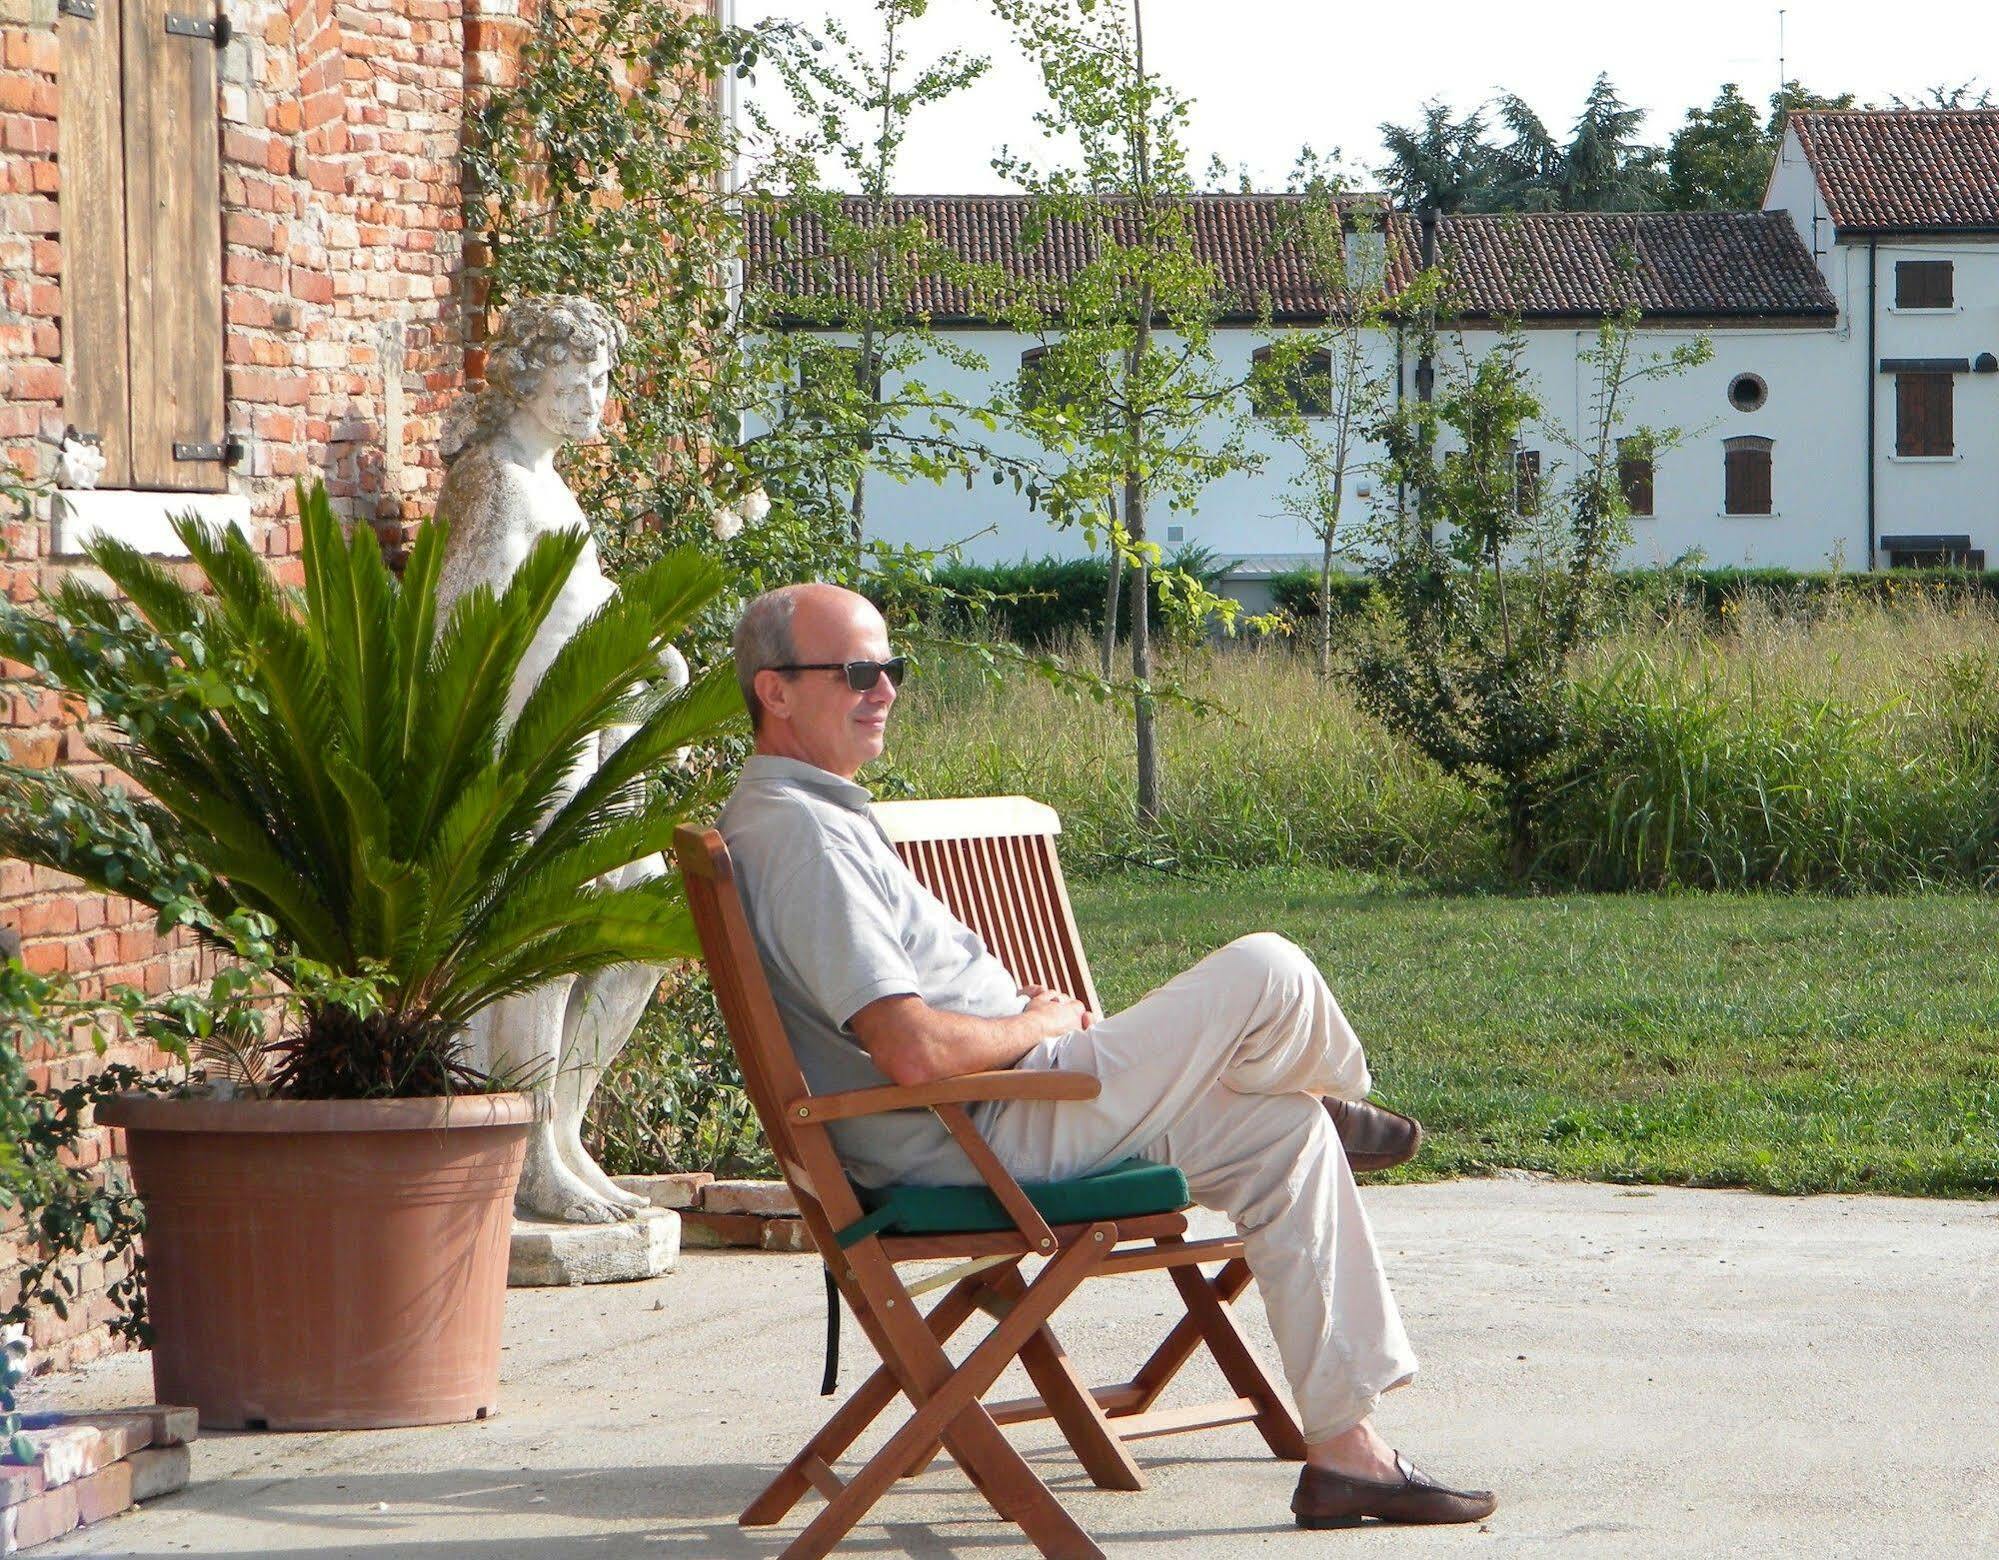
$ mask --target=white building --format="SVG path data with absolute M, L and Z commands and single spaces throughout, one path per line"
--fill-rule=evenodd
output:
M 1536 391 L 1553 422 L 1583 424 L 1594 379 L 1580 358 L 1605 314 L 1636 305 L 1642 354 L 1704 337 L 1714 348 L 1708 364 L 1636 387 L 1625 427 L 1679 428 L 1682 441 L 1626 474 L 1635 509 L 1627 564 L 1658 565 L 1697 551 L 1711 564 L 1865 568 L 1950 560 L 1980 566 L 1999 535 L 1999 111 L 1794 114 L 1761 211 L 1740 213 L 1550 214 L 1442 217 L 1436 251 L 1463 306 L 1456 332 L 1472 354 L 1496 342 L 1501 320 L 1518 321 Z M 1243 375 L 1272 331 L 1324 324 L 1329 306 L 1280 234 L 1285 195 L 1198 196 L 1191 219 L 1197 252 L 1216 266 L 1239 305 L 1214 334 L 1223 370 Z M 944 487 L 870 483 L 866 529 L 879 540 L 933 547 L 969 538 L 967 555 L 985 562 L 1086 551 L 1080 534 L 1053 526 L 1005 486 Z M 1265 433 L 1266 466 L 1210 485 L 1192 513 L 1156 515 L 1150 534 L 1169 549 L 1185 541 L 1241 563 L 1237 592 L 1255 599 L 1254 577 L 1317 561 L 1318 541 L 1278 500 L 1299 459 L 1292 447 Z M 1027 276 L 1057 274 L 1078 260 L 1086 235 L 1058 230 L 1028 247 L 1024 196 L 901 197 L 896 220 L 918 219 L 959 254 Z M 975 399 L 1016 380 L 1037 339 L 985 321 L 965 291 L 928 278 L 914 301 L 941 333 L 985 359 L 982 373 L 931 360 L 924 381 Z M 1415 352 L 1405 331 L 1378 330 L 1375 367 L 1394 394 L 1416 395 Z M 1421 240 L 1415 219 L 1396 215 L 1388 224 L 1391 286 L 1413 274 Z M 1521 442 L 1544 482 L 1559 481 L 1554 433 L 1529 429 Z M 1354 507 L 1397 503 L 1365 469 L 1378 450 L 1355 452 Z M 751 266 L 781 271 L 782 248 L 767 230 L 752 230 Z

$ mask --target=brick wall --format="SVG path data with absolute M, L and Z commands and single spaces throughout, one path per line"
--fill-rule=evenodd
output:
M 227 427 L 246 449 L 228 482 L 251 501 L 255 545 L 294 578 L 299 538 L 292 479 L 322 477 L 343 513 L 376 523 L 393 543 L 427 513 L 442 476 L 435 449 L 442 411 L 464 384 L 467 340 L 458 146 L 469 70 L 471 86 L 508 79 L 521 25 L 515 0 L 484 9 L 441 0 L 223 0 L 233 33 L 219 60 Z M 0 456 L 33 477 L 51 473 L 64 424 L 61 273 L 92 258 L 63 252 L 58 209 L 58 24 L 54 0 L 0 0 Z M 155 937 L 146 913 L 19 862 L 0 862 L 0 923 L 19 931 L 29 967 L 164 990 L 205 977 L 207 954 Z M 53 701 L 0 694 L 0 740 L 18 761 L 92 766 L 92 754 Z M 103 1263 L 86 1258 L 78 1267 L 85 1297 L 67 1322 L 43 1317 L 34 1338 L 44 1365 L 78 1364 L 108 1349 Z M 26 601 L 69 563 L 50 557 L 47 509 L 4 526 L 0 590 Z M 42 1076 L 70 1080 L 97 1064 L 87 1052 L 30 1058 Z M 12 1301 L 20 1230 L 0 1223 L 0 1301 Z M 107 1133 L 86 1155 L 99 1163 L 118 1148 Z M 144 1060 L 124 1046 L 111 1059 Z

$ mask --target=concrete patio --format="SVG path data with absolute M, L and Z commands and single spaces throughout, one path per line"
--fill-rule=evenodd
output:
M 1151 1488 L 1141 1495 L 1095 1492 L 1044 1426 L 1016 1432 L 1031 1461 L 1111 1555 L 1237 1556 L 1540 1553 L 1572 1555 L 1999 1554 L 1999 1205 L 1842 1197 L 1804 1200 L 1504 1179 L 1371 1191 L 1369 1200 L 1425 1374 L 1385 1403 L 1379 1422 L 1423 1466 L 1500 1490 L 1502 1509 L 1480 1530 L 1298 1533 L 1284 1508 L 1293 1480 L 1245 1427 L 1139 1445 Z M 827 1411 L 816 1394 L 823 1315 L 817 1262 L 799 1256 L 692 1251 L 675 1275 L 639 1284 L 512 1294 L 501 1414 L 476 1426 L 372 1433 L 204 1436 L 187 1491 L 39 1550 L 40 1554 L 365 1556 L 473 1560 L 512 1556 L 774 1556 L 795 1528 L 744 1533 L 732 1518 Z M 944 1461 L 887 1497 L 841 1553 L 1012 1556 L 1023 1548 Z M 1144 1273 L 1096 1283 L 1060 1319 L 1069 1351 L 1105 1375 L 1135 1360 L 1169 1308 L 1164 1278 Z M 144 1360 L 125 1356 L 40 1385 L 36 1403 L 99 1407 L 151 1398 Z M 842 1385 L 851 1386 L 870 1362 L 851 1325 Z M 1267 1351 L 1260 1305 L 1242 1313 Z

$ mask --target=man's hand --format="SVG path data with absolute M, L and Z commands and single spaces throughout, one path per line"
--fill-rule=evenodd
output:
M 1026 1012 L 1043 1016 L 1062 1025 L 1055 1033 L 1062 1034 L 1091 1027 L 1097 1015 L 1077 999 L 1051 987 L 1029 984 L 1019 988 L 1029 1000 Z
M 1020 987 L 1029 1000 L 1022 1013 L 988 1020 L 930 1007 L 918 996 L 901 994 L 878 998 L 852 1015 L 847 1025 L 882 1072 L 895 1084 L 909 1086 L 966 1073 L 1011 1067 L 1037 1044 L 1090 1026 L 1097 1017 L 1075 998 L 1048 987 Z

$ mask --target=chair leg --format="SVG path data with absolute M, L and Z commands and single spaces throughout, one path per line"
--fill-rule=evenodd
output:
M 1306 1457 L 1306 1444 L 1296 1419 L 1209 1280 L 1192 1265 L 1168 1270 L 1194 1322 L 1227 1381 L 1238 1395 L 1256 1403 L 1260 1411 L 1255 1423 L 1274 1456 L 1300 1462 Z
M 1145 1489 L 1145 1478 L 1077 1369 L 1046 1325 L 1031 1335 L 1020 1351 L 1020 1360 L 1082 1466 L 1099 1488 L 1126 1491 Z M 987 1285 L 1008 1304 L 1017 1304 L 1025 1284 L 1016 1268 Z
M 806 1467 L 815 1458 L 830 1467 L 900 1391 L 894 1373 L 885 1365 L 879 1367 L 849 1397 L 737 1520 L 741 1526 L 767 1526 L 781 1521 L 812 1486 Z M 977 1295 L 987 1276 L 983 1274 L 957 1283 L 925 1318 L 932 1335 L 940 1345 L 948 1341 L 977 1309 Z
M 1019 1526 L 1037 1549 L 1051 1560 L 1103 1560 L 1099 1550 L 1005 1438 L 978 1400 L 1025 1343 L 1112 1248 L 1116 1227 L 1103 1224 L 1052 1258 L 1005 1317 L 955 1369 L 934 1334 L 917 1319 L 887 1261 L 876 1253 L 856 1254 L 856 1268 L 863 1291 L 880 1291 L 881 1304 L 870 1306 L 871 1332 L 879 1328 L 885 1358 L 895 1356 L 912 1378 L 917 1411 L 814 1519 L 785 1552 L 785 1560 L 819 1560 L 849 1531 L 906 1469 L 941 1439 L 996 1509 Z
M 1183 1315 L 1134 1375 L 1133 1384 L 1141 1389 L 1141 1395 L 1129 1412 L 1138 1413 L 1148 1411 L 1203 1342 L 1203 1330 L 1191 1312 Z M 1220 1301 L 1231 1304 L 1246 1289 L 1251 1276 L 1247 1263 L 1239 1257 L 1224 1264 L 1211 1284 Z

